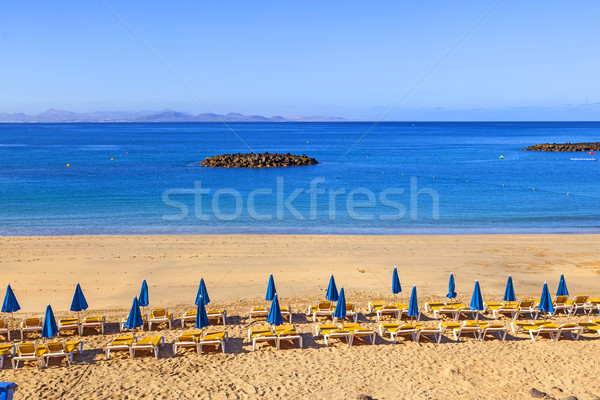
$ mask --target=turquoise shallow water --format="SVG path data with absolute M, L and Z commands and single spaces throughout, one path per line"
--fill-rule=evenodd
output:
M 352 150 L 346 153 L 370 128 L 372 123 L 239 123 L 230 125 L 235 134 L 222 124 L 182 123 L 132 124 L 0 124 L 0 235 L 201 233 L 316 233 L 349 234 L 563 232 L 599 232 L 600 223 L 600 162 L 570 160 L 576 157 L 595 157 L 587 154 L 526 152 L 520 149 L 538 142 L 599 141 L 600 123 L 530 123 L 383 123 L 376 126 Z M 240 138 L 254 151 L 305 153 L 320 160 L 320 165 L 292 168 L 246 169 L 209 169 L 196 166 L 204 157 L 215 154 L 249 151 Z

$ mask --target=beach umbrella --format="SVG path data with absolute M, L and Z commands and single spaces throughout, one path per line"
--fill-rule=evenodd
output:
M 392 282 L 392 290 L 393 294 L 397 294 L 401 292 L 402 292 L 402 290 L 396 266 L 393 271 Z
M 196 298 L 195 303 L 197 306 L 199 304 L 199 300 L 202 298 L 205 305 L 209 304 L 210 300 L 205 283 L 203 277 L 200 282 Z
M 344 290 L 343 286 L 340 291 L 335 310 L 333 316 L 334 318 L 344 320 L 346 317 L 346 303 Z
M 81 287 L 79 283 L 77 283 L 77 284 L 70 309 L 72 311 L 74 311 L 78 313 L 78 320 L 79 318 L 79 312 L 88 308 L 88 304 L 82 291 Z
M 267 319 L 267 322 L 272 325 L 277 326 L 278 326 L 283 324 L 283 320 L 279 303 L 277 294 L 275 293 L 273 297 L 273 298 Z
M 504 294 L 503 301 L 512 302 L 516 301 L 516 298 L 513 285 L 512 277 L 509 275 Z
M 476 316 L 476 320 L 478 320 L 479 312 L 484 310 L 484 306 L 480 289 L 480 286 L 478 281 L 476 281 L 470 305 L 470 309 L 472 310 L 476 310 L 477 311 Z
M 452 273 L 451 274 L 449 280 L 448 293 L 446 296 L 447 298 L 451 300 L 457 297 L 457 293 L 455 291 L 455 286 L 454 277 Z
M 48 304 L 45 314 L 44 318 L 42 331 L 40 337 L 48 339 L 58 335 L 59 331 L 57 325 L 51 306 Z
M 144 323 L 140 309 L 140 303 L 137 297 L 134 298 L 131 309 L 126 321 L 124 328 L 134 330 L 138 327 L 143 326 Z
M 276 290 L 273 275 L 271 274 L 269 278 L 267 290 L 265 298 L 266 301 L 271 301 L 273 300 L 275 295 L 276 295 Z
M 544 312 L 546 314 L 544 315 L 550 314 L 554 312 L 554 309 L 547 284 L 545 281 L 544 284 L 542 294 L 540 298 L 540 302 L 538 308 L 540 312 Z
M 418 320 L 419 312 L 417 300 L 417 292 L 416 285 L 414 285 L 412 290 L 409 303 L 408 314 L 411 318 L 411 322 L 413 317 L 417 317 Z
M 339 297 L 337 289 L 334 278 L 333 274 L 330 279 L 328 288 L 326 296 L 326 299 L 330 301 L 338 301 L 338 297 Z
M 556 294 L 556 296 L 568 296 L 569 294 L 563 273 L 561 275 L 558 287 Z
M 11 313 L 11 320 L 14 328 L 14 318 L 13 313 L 20 310 L 20 306 L 9 283 L 7 287 L 6 294 L 3 303 L 1 311 L 7 313 Z
M 198 301 L 197 308 L 197 312 L 195 326 L 198 329 L 203 330 L 203 328 L 209 326 L 210 324 L 205 307 L 205 303 L 203 300 L 205 299 L 200 298 L 200 301 Z
M 140 293 L 138 298 L 139 304 L 140 306 L 145 307 L 149 305 L 149 292 L 147 283 L 145 279 L 144 278 L 141 288 Z

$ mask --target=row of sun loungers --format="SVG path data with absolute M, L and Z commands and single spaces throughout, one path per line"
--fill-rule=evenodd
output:
M 389 336 L 394 344 L 401 337 L 409 338 L 418 343 L 423 337 L 440 344 L 443 334 L 451 332 L 455 341 L 459 341 L 462 335 L 472 335 L 476 341 L 482 341 L 489 335 L 497 335 L 498 339 L 504 341 L 509 329 L 502 323 L 471 320 L 461 321 L 442 321 L 435 325 L 426 325 L 418 322 L 412 323 L 380 323 L 378 332 L 382 337 Z M 49 365 L 50 358 L 64 359 L 69 366 L 73 362 L 73 353 L 82 351 L 83 343 L 79 340 L 52 340 L 41 344 L 30 342 L 23 342 L 13 345 L 0 345 L 0 368 L 3 367 L 5 357 L 12 356 L 12 367 L 17 370 L 20 362 L 34 361 L 40 367 Z M 510 328 L 516 334 L 525 330 L 530 336 L 532 341 L 536 341 L 545 334 L 553 341 L 557 341 L 565 334 L 577 341 L 584 331 L 600 333 L 600 320 L 591 320 L 586 322 L 557 324 L 545 321 L 511 321 Z M 335 340 L 344 342 L 351 347 L 356 340 L 370 344 L 375 344 L 376 332 L 354 322 L 336 324 L 320 324 L 315 327 L 315 337 L 322 337 L 327 347 Z M 164 347 L 164 336 L 149 336 L 138 339 L 133 333 L 114 337 L 104 348 L 106 359 L 110 359 L 111 353 L 117 351 L 126 351 L 132 359 L 138 352 L 148 352 L 158 358 L 160 348 Z M 283 341 L 303 348 L 303 339 L 293 324 L 274 327 L 253 327 L 248 330 L 248 339 L 255 351 L 259 342 L 272 342 L 278 351 Z M 215 331 L 209 332 L 193 331 L 182 333 L 173 344 L 173 354 L 176 355 L 181 348 L 195 348 L 198 354 L 202 354 L 204 347 L 211 346 L 224 352 L 229 338 L 226 331 Z
M 0 367 L 2 367 L 4 360 L 4 356 L 9 355 L 9 350 L 13 348 L 12 361 L 12 365 L 14 369 L 18 369 L 19 362 L 34 361 L 40 366 L 48 366 L 51 358 L 64 358 L 70 366 L 73 360 L 73 353 L 82 351 L 83 347 L 83 343 L 79 340 L 65 341 L 57 341 L 55 340 L 40 344 L 29 342 L 23 342 L 13 345 L 15 346 L 3 345 L 0 349 Z

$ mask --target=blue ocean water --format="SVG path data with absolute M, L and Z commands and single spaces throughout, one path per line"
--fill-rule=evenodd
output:
M 600 222 L 600 162 L 570 160 L 575 157 L 596 157 L 587 154 L 526 152 L 521 148 L 541 142 L 599 141 L 600 122 L 460 123 L 380 123 L 372 129 L 372 123 L 233 123 L 229 125 L 206 123 L 160 123 L 0 124 L 0 235 L 211 233 L 316 233 L 349 234 L 563 232 L 599 232 Z M 216 154 L 251 151 L 288 152 L 316 157 L 321 164 L 307 167 L 251 169 L 204 168 L 197 166 L 204 157 Z

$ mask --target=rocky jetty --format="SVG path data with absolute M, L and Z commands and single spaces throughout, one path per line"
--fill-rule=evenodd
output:
M 552 143 L 536 144 L 523 149 L 527 151 L 536 151 L 559 152 L 579 152 L 600 151 L 600 142 L 591 142 L 587 143 Z
M 270 153 L 266 152 L 261 154 L 253 153 L 243 153 L 216 155 L 205 159 L 200 163 L 201 166 L 208 167 L 241 168 L 256 168 L 283 167 L 312 165 L 319 164 L 315 158 L 308 157 L 304 154 L 300 156 L 287 153 Z

